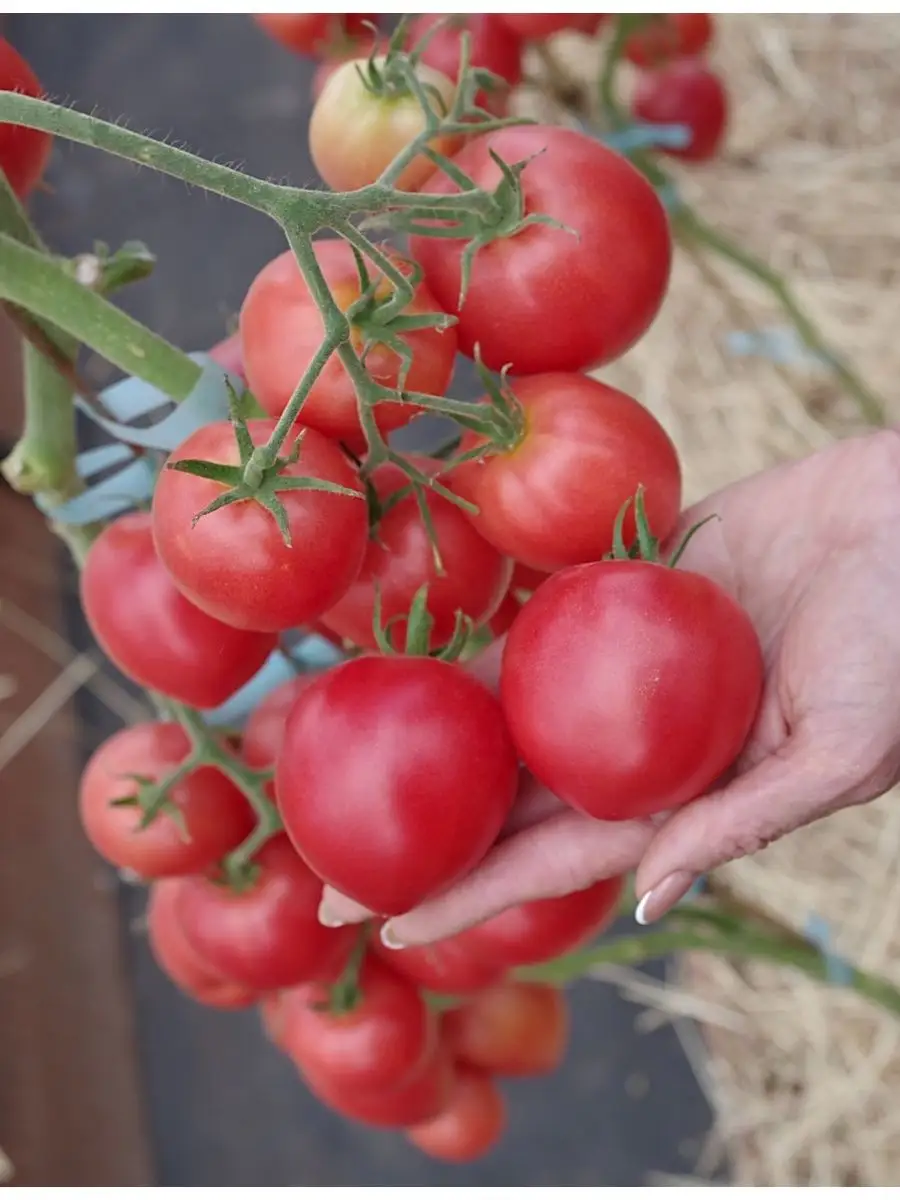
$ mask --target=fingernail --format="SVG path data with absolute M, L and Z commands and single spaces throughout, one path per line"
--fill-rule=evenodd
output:
M 323 900 L 320 904 L 317 915 L 319 923 L 328 928 L 338 928 L 348 923 L 333 911 L 327 901 Z
M 664 878 L 657 886 L 644 894 L 636 906 L 635 919 L 638 924 L 647 925 L 660 919 L 686 895 L 693 885 L 695 877 L 687 871 L 677 871 Z
M 382 942 L 388 949 L 399 950 L 405 948 L 405 943 L 397 937 L 397 936 L 390 921 L 382 926 L 380 933 L 380 938 Z

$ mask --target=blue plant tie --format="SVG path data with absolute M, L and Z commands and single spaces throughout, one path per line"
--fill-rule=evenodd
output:
M 636 123 L 603 135 L 601 140 L 611 148 L 626 154 L 636 150 L 648 148 L 658 148 L 681 149 L 686 147 L 691 143 L 692 133 L 687 126 L 680 124 L 650 124 Z
M 211 725 L 241 727 L 249 715 L 270 692 L 297 676 L 299 667 L 306 670 L 316 670 L 335 665 L 343 659 L 341 652 L 328 640 L 317 635 L 309 635 L 295 647 L 290 657 L 278 649 L 274 652 L 255 676 L 237 692 L 221 705 L 203 714 Z
M 674 182 L 668 181 L 657 189 L 657 193 L 664 207 L 671 213 L 675 213 L 684 206 L 680 191 Z
M 748 356 L 762 357 L 781 366 L 828 367 L 834 365 L 828 355 L 810 350 L 804 344 L 795 330 L 786 326 L 775 326 L 756 331 L 736 330 L 726 335 L 725 344 L 729 352 L 737 356 Z
M 831 928 L 827 920 L 816 914 L 811 914 L 804 929 L 805 937 L 821 952 L 825 961 L 827 981 L 836 986 L 848 986 L 853 982 L 854 970 L 853 965 L 834 950 Z

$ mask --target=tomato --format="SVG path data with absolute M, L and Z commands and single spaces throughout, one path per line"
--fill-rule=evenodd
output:
M 322 1102 L 343 1115 L 366 1124 L 388 1128 L 401 1128 L 431 1120 L 446 1108 L 451 1096 L 456 1072 L 449 1054 L 442 1047 L 411 1080 L 397 1087 L 386 1089 L 374 1089 L 355 1086 L 343 1086 L 325 1071 L 313 1071 L 308 1068 L 301 1072 L 310 1089 Z
M 239 333 L 235 332 L 216 344 L 207 351 L 208 357 L 245 382 L 246 378 L 243 365 L 243 360 Z
M 320 924 L 317 915 L 323 885 L 297 856 L 284 836 L 278 834 L 263 846 L 253 861 L 259 873 L 243 891 L 233 891 L 216 879 L 197 876 L 186 879 L 177 897 L 176 914 L 189 944 L 214 970 L 259 992 L 321 979 L 332 980 L 343 968 L 357 933 L 351 926 L 333 930 Z
M 748 616 L 726 592 L 703 575 L 646 561 L 611 561 L 572 568 L 553 576 L 530 599 L 507 636 L 501 668 L 501 698 L 513 737 L 529 769 L 560 799 L 596 818 L 611 820 L 641 817 L 682 805 L 703 793 L 737 757 L 751 728 L 761 695 L 763 672 L 759 641 Z
M 636 117 L 651 124 L 686 126 L 691 134 L 691 142 L 683 148 L 668 147 L 661 148 L 663 152 L 687 161 L 698 162 L 709 160 L 715 156 L 724 139 L 728 116 L 728 103 L 725 88 L 719 76 L 698 60 L 680 59 L 658 70 L 646 73 L 639 81 L 633 99 L 633 110 Z
M 276 769 L 276 793 L 285 828 L 298 851 L 322 879 L 372 911 L 386 916 L 404 913 L 472 868 L 495 840 L 514 800 L 518 782 L 518 763 L 495 696 L 458 664 L 423 657 L 363 656 L 322 672 L 301 694 L 290 712 Z
M 461 264 L 466 242 L 453 238 L 416 236 L 410 239 L 411 253 L 424 269 L 426 282 L 442 309 L 458 313 L 459 349 L 471 357 L 478 345 L 484 364 L 496 371 L 509 364 L 515 374 L 584 370 L 610 361 L 624 353 L 648 329 L 664 298 L 670 272 L 671 242 L 667 216 L 652 186 L 626 159 L 581 132 L 552 126 L 533 125 L 503 129 L 472 139 L 453 161 L 481 188 L 496 189 L 502 175 L 490 152 L 510 164 L 530 160 L 521 175 L 525 213 L 548 215 L 576 232 L 536 224 L 491 242 L 476 253 L 464 304 L 459 306 Z M 460 189 L 442 174 L 427 183 L 422 193 L 452 193 Z
M 522 47 L 520 39 L 503 21 L 502 17 L 492 14 L 421 14 L 410 24 L 408 44 L 414 48 L 426 34 L 442 21 L 440 28 L 431 35 L 421 56 L 421 61 L 440 72 L 458 85 L 462 35 L 467 32 L 470 40 L 469 67 L 487 70 L 506 82 L 508 88 L 479 91 L 475 102 L 498 115 L 505 115 L 509 90 L 522 81 Z
M 278 1036 L 278 1044 L 302 1072 L 323 1073 L 338 1088 L 373 1090 L 401 1087 L 421 1072 L 437 1050 L 439 1036 L 437 1015 L 430 1010 L 414 985 L 376 958 L 366 958 L 359 976 L 360 1000 L 349 1013 L 338 1014 L 327 1011 L 328 991 L 320 985 L 305 985 L 282 995 Z
M 582 375 L 561 373 L 526 377 L 511 384 L 523 412 L 523 428 L 519 440 L 502 451 L 463 463 L 452 472 L 452 487 L 480 509 L 470 521 L 497 549 L 534 568 L 549 572 L 581 562 L 597 560 L 611 549 L 616 516 L 642 483 L 650 528 L 662 539 L 672 532 L 680 513 L 681 475 L 677 453 L 665 430 L 648 410 L 620 390 Z M 480 444 L 478 435 L 466 433 L 459 449 L 470 450 Z M 634 538 L 634 522 L 630 511 L 625 524 L 626 542 Z
M 509 589 L 499 607 L 487 623 L 488 629 L 494 638 L 499 638 L 508 631 L 522 607 L 522 603 L 515 595 L 513 589 Z
M 136 682 L 194 707 L 211 708 L 220 705 L 254 676 L 275 648 L 278 640 L 274 634 L 235 629 L 204 613 L 178 591 L 155 551 L 149 513 L 133 513 L 118 518 L 103 531 L 87 553 L 80 583 L 83 612 L 97 642 L 119 669 Z
M 244 359 L 251 390 L 268 413 L 279 417 L 304 372 L 319 349 L 325 333 L 320 312 L 305 283 L 293 253 L 288 251 L 267 264 L 252 283 L 241 309 L 240 324 Z M 340 360 L 333 355 L 312 387 L 301 409 L 300 422 L 347 444 L 355 453 L 364 451 L 367 443 L 360 427 L 355 389 Z M 455 327 L 440 331 L 431 327 L 402 334 L 413 358 L 404 382 L 407 390 L 443 395 L 451 379 L 457 347 Z M 342 239 L 323 239 L 314 243 L 316 257 L 338 305 L 345 311 L 360 297 L 358 269 L 350 245 Z M 374 343 L 366 355 L 366 368 L 376 382 L 388 388 L 397 387 L 402 366 L 401 357 L 383 343 Z M 383 434 L 406 424 L 422 410 L 412 405 L 386 402 L 375 406 L 376 423 Z M 412 303 L 403 312 L 408 316 L 440 311 L 438 305 L 424 285 L 418 286 Z M 354 328 L 351 341 L 361 353 L 366 335 Z M 378 292 L 385 301 L 393 294 L 391 286 L 382 278 Z M 373 279 L 379 274 L 372 268 Z
M 592 35 L 605 18 L 606 14 L 547 14 L 527 13 L 521 14 L 505 13 L 498 15 L 498 19 L 521 39 L 533 41 L 540 41 L 564 30 L 572 30 Z
M 411 1143 L 430 1156 L 452 1162 L 469 1162 L 486 1154 L 502 1136 L 507 1122 L 505 1100 L 489 1075 L 470 1067 L 457 1064 L 452 1088 L 447 1106 L 430 1121 L 407 1128 L 406 1135 Z
M 255 994 L 243 985 L 230 981 L 219 975 L 198 956 L 184 937 L 175 915 L 176 897 L 181 884 L 180 879 L 163 879 L 150 888 L 146 914 L 148 939 L 155 961 L 175 985 L 187 995 L 206 1006 L 223 1009 L 239 1009 L 249 1007 L 256 999 Z
M 351 60 L 341 65 L 329 78 L 314 106 L 309 125 L 309 148 L 312 161 L 325 183 L 337 192 L 355 190 L 374 183 L 406 147 L 425 130 L 425 115 L 417 98 L 411 93 L 377 96 L 361 78 L 360 69 L 365 61 Z M 433 109 L 443 116 L 451 110 L 456 88 L 446 76 L 422 64 L 415 73 L 428 92 Z M 420 153 L 401 173 L 393 186 L 415 192 L 435 170 L 434 162 Z M 455 135 L 439 134 L 428 142 L 432 149 L 446 155 L 452 154 L 461 140 Z M 384 64 L 385 59 L 375 58 L 376 69 Z
M 142 811 L 135 805 L 117 805 L 112 802 L 136 794 L 136 777 L 159 783 L 178 768 L 191 751 L 190 741 L 178 723 L 145 722 L 123 729 L 105 741 L 90 758 L 80 780 L 79 799 L 80 816 L 88 839 L 101 856 L 119 868 L 129 868 L 144 878 L 186 874 L 206 869 L 240 843 L 253 830 L 253 818 L 243 795 L 215 766 L 199 766 L 169 788 L 166 804 L 146 828 L 141 829 Z
M 365 551 L 368 525 L 365 498 L 305 489 L 278 492 L 287 515 L 293 545 L 287 546 L 272 514 L 255 501 L 232 503 L 194 521 L 195 516 L 223 492 L 224 484 L 167 468 L 158 479 L 153 500 L 153 533 L 158 554 L 180 591 L 205 613 L 238 628 L 275 632 L 302 625 L 332 607 L 358 575 Z M 282 470 L 285 477 L 309 476 L 361 491 L 359 475 L 337 445 L 311 429 L 304 432 L 298 461 Z M 198 459 L 235 466 L 239 461 L 237 442 L 230 422 L 210 423 L 191 434 L 169 457 L 169 464 L 184 459 Z M 259 419 L 247 423 L 254 445 L 265 444 L 276 422 Z M 281 452 L 287 457 L 299 435 L 288 436 Z
M 45 171 L 52 149 L 52 137 L 44 131 L 4 122 L 0 124 L 0 169 L 5 173 L 11 187 L 19 199 L 24 199 L 35 187 Z M 38 98 L 43 95 L 43 89 L 30 67 L 8 41 L 0 37 L 0 91 L 11 91 Z
M 568 1036 L 568 1012 L 564 995 L 559 989 L 542 984 L 509 981 L 481 992 L 463 1005 L 444 1014 L 443 1032 L 457 1061 L 501 1076 L 528 1076 L 551 1073 L 559 1066 L 565 1053 Z
M 545 572 L 537 570 L 522 563 L 516 563 L 514 567 L 511 585 L 512 590 L 532 593 L 549 575 Z
M 627 39 L 624 49 L 624 56 L 639 67 L 650 68 L 662 65 L 676 58 L 693 56 L 705 51 L 713 36 L 713 20 L 709 14 L 660 14 Z
M 241 756 L 250 766 L 261 769 L 273 766 L 281 749 L 287 717 L 297 698 L 315 679 L 315 674 L 303 674 L 275 688 L 263 698 L 249 716 L 243 729 Z
M 414 494 L 408 488 L 408 478 L 399 467 L 386 463 L 371 476 L 377 497 L 383 503 L 405 488 L 408 494 L 388 508 L 373 528 L 361 574 L 337 605 L 321 618 L 327 627 L 360 647 L 376 649 L 373 625 L 376 593 L 380 594 L 383 624 L 395 617 L 400 618 L 390 630 L 393 645 L 403 649 L 407 622 L 401 618 L 409 612 L 414 595 L 424 584 L 428 584 L 428 610 L 434 622 L 430 643 L 433 649 L 450 643 L 459 609 L 478 626 L 494 615 L 508 589 L 513 564 L 481 537 L 462 508 L 434 492 L 426 497 L 442 562 L 443 574 L 438 574 L 433 549 Z M 439 464 L 417 461 L 420 469 Z
M 253 14 L 255 20 L 268 34 L 285 47 L 299 54 L 314 56 L 323 55 L 353 39 L 364 38 L 370 33 L 369 25 L 377 22 L 377 15 L 370 14 Z
M 473 993 L 497 983 L 503 978 L 506 969 L 493 962 L 480 958 L 472 952 L 464 934 L 448 938 L 426 945 L 395 950 L 385 946 L 379 941 L 372 944 L 375 953 L 399 972 L 426 990 L 439 994 L 458 995 Z

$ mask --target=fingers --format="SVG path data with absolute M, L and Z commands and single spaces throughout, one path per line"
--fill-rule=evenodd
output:
M 587 887 L 598 880 L 624 873 L 633 869 L 652 840 L 653 828 L 649 822 L 600 822 L 561 806 L 558 813 L 500 841 L 474 872 L 439 896 L 429 900 L 415 910 L 391 921 L 389 934 L 394 944 L 415 945 L 436 941 L 478 923 L 518 903 L 567 894 Z
M 318 919 L 321 924 L 330 927 L 338 927 L 343 925 L 358 924 L 374 916 L 372 912 L 328 885 L 325 885 L 318 911 Z

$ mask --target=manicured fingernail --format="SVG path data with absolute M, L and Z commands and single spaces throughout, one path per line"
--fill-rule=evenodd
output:
M 386 922 L 382 927 L 380 933 L 380 937 L 383 944 L 388 948 L 394 950 L 399 950 L 405 948 L 405 943 L 398 938 L 390 922 Z
M 691 873 L 684 871 L 677 871 L 664 878 L 657 886 L 642 896 L 635 910 L 635 921 L 641 925 L 647 925 L 660 919 L 686 895 L 693 885 L 695 877 Z
M 320 904 L 317 915 L 319 923 L 330 928 L 338 928 L 348 923 L 345 920 L 336 914 L 329 905 L 327 901 L 323 900 Z

